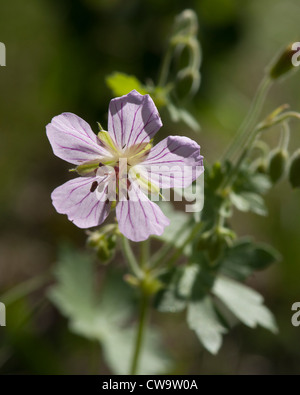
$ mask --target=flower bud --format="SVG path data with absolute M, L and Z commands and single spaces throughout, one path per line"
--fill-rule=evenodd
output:
M 234 232 L 227 228 L 223 227 L 218 227 L 213 230 L 207 231 L 203 233 L 198 243 L 198 249 L 207 252 L 208 257 L 211 263 L 215 263 L 222 253 L 225 247 L 231 244 L 231 240 L 235 238 Z
M 290 160 L 289 173 L 289 181 L 293 189 L 294 188 L 299 188 L 300 186 L 300 149 L 298 149 L 292 156 Z
M 288 153 L 286 150 L 280 149 L 275 149 L 270 155 L 269 159 L 268 168 L 268 173 L 271 180 L 273 184 L 277 183 L 282 177 L 284 175 L 288 158 Z
M 275 80 L 279 78 L 290 71 L 290 70 L 295 69 L 297 65 L 295 64 L 294 57 L 297 53 L 300 49 L 300 43 L 291 43 L 285 50 L 273 61 L 269 70 L 269 75 L 271 79 Z
M 267 174 L 268 171 L 267 166 L 266 160 L 259 158 L 252 163 L 252 167 L 256 173 L 263 174 Z
M 105 264 L 107 263 L 114 257 L 116 248 L 117 240 L 116 225 L 108 225 L 98 230 L 90 233 L 86 243 L 95 250 L 100 261 Z

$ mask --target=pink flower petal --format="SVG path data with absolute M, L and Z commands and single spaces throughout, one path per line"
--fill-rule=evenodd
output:
M 102 157 L 109 156 L 109 155 L 105 149 L 99 145 L 98 139 L 88 124 L 84 120 L 72 113 L 64 113 L 53 118 L 46 128 L 47 135 L 55 155 L 64 160 L 77 165 L 83 162 L 97 159 Z
M 164 228 L 170 224 L 169 220 L 163 213 L 157 204 L 150 201 L 140 190 L 137 185 L 132 184 L 132 188 L 130 188 L 128 192 L 129 196 L 129 200 L 120 201 L 117 205 L 116 210 L 116 214 L 120 231 L 129 239 L 136 242 L 142 241 L 148 239 L 150 235 L 160 235 L 164 232 Z
M 54 190 L 51 196 L 53 204 L 58 213 L 67 214 L 69 220 L 71 221 L 80 228 L 88 228 L 99 225 L 106 219 L 110 211 L 110 203 L 106 203 L 105 190 L 102 193 L 102 199 L 96 191 L 90 192 L 94 189 L 92 186 L 94 182 L 98 182 L 101 180 L 97 177 L 78 177 L 65 183 Z
M 111 100 L 109 107 L 108 130 L 111 136 L 115 141 L 121 150 L 124 146 L 129 147 L 136 144 L 149 142 L 161 127 L 162 123 L 154 102 L 149 95 L 142 95 L 134 90 L 127 95 Z
M 200 146 L 194 141 L 187 137 L 179 136 L 169 136 L 152 148 L 146 160 L 141 164 L 146 170 L 150 180 L 161 188 L 169 188 L 173 187 L 180 188 L 187 188 L 196 179 L 197 179 L 204 170 L 203 165 L 203 158 L 200 154 Z

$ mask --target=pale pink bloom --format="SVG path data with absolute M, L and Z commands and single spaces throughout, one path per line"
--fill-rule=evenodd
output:
M 54 206 L 59 213 L 66 214 L 71 221 L 80 228 L 88 228 L 101 225 L 110 212 L 112 204 L 116 206 L 116 214 L 120 231 L 129 239 L 135 241 L 145 240 L 151 235 L 161 235 L 170 221 L 156 204 L 145 195 L 150 191 L 158 192 L 160 188 L 187 187 L 203 172 L 203 161 L 198 144 L 189 138 L 180 136 L 169 136 L 152 148 L 152 140 L 162 125 L 160 117 L 154 103 L 149 95 L 141 95 L 135 90 L 127 95 L 111 100 L 109 107 L 108 132 L 100 131 L 98 137 L 83 119 L 71 113 L 64 113 L 53 118 L 47 126 L 47 135 L 55 155 L 77 166 L 77 171 L 81 176 L 71 180 L 55 189 L 51 195 Z

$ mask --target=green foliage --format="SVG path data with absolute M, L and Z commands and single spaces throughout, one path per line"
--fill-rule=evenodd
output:
M 270 189 L 272 185 L 268 176 L 258 173 L 254 171 L 248 166 L 243 166 L 238 172 L 232 186 L 232 190 L 229 196 L 231 203 L 239 210 L 245 212 L 251 211 L 259 215 L 266 216 L 268 212 L 264 202 L 263 195 Z
M 182 311 L 187 307 L 187 322 L 190 329 L 194 330 L 199 340 L 206 349 L 214 355 L 218 352 L 222 343 L 222 335 L 227 332 L 225 324 L 227 321 L 227 317 L 215 302 L 211 295 L 215 295 L 242 323 L 252 328 L 260 325 L 276 334 L 277 329 L 274 318 L 271 313 L 263 304 L 263 299 L 261 295 L 247 287 L 228 278 L 223 276 L 217 276 L 214 283 L 214 278 L 206 273 L 197 270 L 197 267 L 193 266 L 186 269 L 177 270 L 171 277 L 169 282 L 164 290 L 160 291 L 156 300 L 156 306 L 159 311 L 173 313 Z M 187 284 L 184 284 L 184 276 L 188 276 Z
M 190 266 L 178 267 L 171 270 L 167 273 L 161 277 L 161 281 L 165 284 L 164 288 L 160 290 L 156 296 L 155 303 L 156 308 L 161 312 L 179 312 L 185 309 L 189 298 L 191 294 L 196 275 L 199 269 L 197 265 L 192 265 Z
M 128 327 L 131 318 L 133 303 L 133 296 L 131 288 L 124 282 L 120 273 L 111 271 L 105 278 L 104 285 L 100 295 L 96 292 L 95 283 L 95 268 L 90 256 L 66 248 L 61 251 L 59 260 L 55 270 L 55 276 L 58 282 L 49 290 L 49 298 L 69 321 L 70 329 L 75 333 L 91 340 L 97 340 L 102 344 L 104 357 L 111 370 L 116 374 L 128 374 L 132 353 L 132 345 L 136 330 L 135 326 Z M 162 351 L 158 334 L 153 329 L 149 329 L 145 341 L 140 364 L 139 373 L 146 374 L 155 374 L 165 372 L 169 367 L 169 361 Z
M 115 72 L 106 77 L 106 83 L 108 86 L 112 91 L 114 96 L 122 96 L 127 94 L 131 91 L 136 89 L 139 93 L 143 95 L 148 93 L 146 89 L 145 89 L 140 81 L 134 76 L 128 75 L 124 73 L 119 72 Z
M 59 17 L 60 7 L 49 7 L 48 2 L 36 2 L 34 9 L 20 2 L 7 2 L 1 13 L 1 28 L 10 41 L 10 65 L 17 65 L 18 73 L 0 68 L 3 73 L 2 87 L 4 98 L 0 109 L 3 134 L 3 171 L 1 202 L 3 222 L 3 241 L 0 248 L 4 259 L 14 270 L 4 270 L 1 280 L 4 290 L 24 275 L 23 267 L 32 274 L 52 259 L 53 247 L 62 237 L 76 238 L 78 230 L 61 220 L 48 215 L 49 199 L 43 198 L 49 187 L 60 180 L 60 172 L 54 163 L 41 128 L 55 114 L 69 108 L 83 117 L 91 120 L 107 110 L 107 93 L 103 91 L 103 77 L 112 70 L 132 69 L 129 75 L 117 72 L 109 75 L 106 80 L 114 96 L 124 95 L 134 88 L 143 94 L 149 93 L 159 108 L 164 107 L 173 122 L 183 122 L 193 130 L 199 129 L 198 119 L 205 124 L 206 139 L 200 141 L 206 156 L 215 156 L 230 130 L 215 134 L 219 125 L 235 125 L 244 111 L 244 99 L 232 83 L 232 63 L 241 82 L 254 63 L 232 55 L 237 44 L 261 64 L 278 43 L 298 33 L 297 18 L 293 18 L 297 0 L 288 0 L 284 10 L 292 17 L 286 25 L 274 23 L 282 11 L 280 0 L 272 8 L 265 2 L 245 2 L 245 12 L 250 12 L 255 26 L 245 40 L 237 34 L 244 20 L 237 0 L 207 0 L 190 2 L 196 12 L 185 12 L 178 21 L 170 38 L 171 47 L 170 62 L 165 83 L 140 82 L 134 75 L 152 77 L 158 75 L 156 55 L 166 39 L 159 35 L 167 29 L 174 10 L 182 7 L 182 2 L 145 2 L 145 10 L 135 2 L 92 1 L 73 2 L 66 19 Z M 163 259 L 158 269 L 168 271 L 161 278 L 165 286 L 158 294 L 156 303 L 160 311 L 187 311 L 189 325 L 210 352 L 217 353 L 233 312 L 251 327 L 261 323 L 274 330 L 272 319 L 262 304 L 262 299 L 236 282 L 220 277 L 224 275 L 241 282 L 279 258 L 272 248 L 245 239 L 234 241 L 231 217 L 234 213 L 233 207 L 245 212 L 267 213 L 262 197 L 271 187 L 270 179 L 264 174 L 267 157 L 263 155 L 257 158 L 261 166 L 254 171 L 252 157 L 248 158 L 240 169 L 236 169 L 230 183 L 225 184 L 238 156 L 236 152 L 229 160 L 206 165 L 205 184 L 205 207 L 198 217 L 174 210 L 168 203 L 163 203 L 171 223 L 160 239 L 164 246 L 180 254 L 172 270 L 168 270 L 168 256 Z M 98 275 L 88 256 L 66 253 L 61 255 L 56 275 L 58 282 L 50 292 L 51 298 L 68 320 L 73 331 L 87 338 L 99 341 L 106 359 L 113 372 L 127 372 L 135 329 L 127 326 L 133 317 L 132 293 L 118 274 L 111 272 L 104 277 Z M 0 357 L 1 366 L 7 355 L 8 363 L 4 370 L 10 374 L 14 371 L 38 374 L 63 373 L 77 353 L 72 344 L 55 351 L 52 342 L 65 337 L 54 318 L 46 312 L 46 322 L 32 322 L 33 302 L 41 297 L 39 292 L 27 301 L 28 286 L 15 293 L 7 311 L 9 325 L 2 332 L 4 339 Z M 281 303 L 290 303 L 298 270 L 295 219 L 285 217 L 284 227 L 289 229 L 289 249 L 286 237 L 277 237 L 278 246 L 288 251 L 284 268 L 287 285 L 280 297 Z M 290 374 L 297 353 L 295 337 L 289 329 L 279 342 L 290 346 L 285 349 L 270 350 L 268 357 L 274 372 L 280 370 L 280 355 Z M 142 371 L 154 372 L 161 371 L 159 357 L 166 363 L 164 354 L 159 355 L 159 339 L 152 329 L 146 337 L 146 351 L 142 356 Z M 201 54 L 197 36 L 197 13 L 201 19 L 201 34 L 205 48 L 205 90 L 192 102 L 193 116 L 184 100 L 191 87 L 199 87 Z M 113 259 L 116 239 L 110 236 L 93 240 L 92 247 L 102 262 Z M 276 79 L 291 68 L 291 52 L 290 48 L 272 63 L 271 76 Z M 300 188 L 300 154 L 297 150 L 289 164 L 289 180 L 293 188 Z M 181 247 L 200 218 L 204 228 L 180 251 Z M 263 125 L 265 130 L 280 121 L 281 113 L 275 112 L 276 116 Z M 265 49 L 254 55 L 253 49 L 260 45 L 266 32 Z M 266 106 L 278 105 L 278 89 Z M 76 168 L 82 175 L 93 169 L 92 163 L 90 168 L 82 167 Z M 248 77 L 244 91 L 251 91 L 253 82 Z M 226 233 L 233 235 L 218 249 Z M 297 88 L 289 93 L 297 103 Z M 280 226 L 273 226 L 274 235 L 280 231 Z M 192 44 L 196 44 L 198 54 L 191 51 Z M 218 299 L 214 294 L 215 289 L 224 297 Z M 98 282 L 105 284 L 97 294 Z M 152 28 L 153 17 L 157 22 L 157 29 Z M 205 263 L 203 256 L 215 258 Z M 288 348 L 292 357 L 287 365 Z M 185 66 L 192 66 L 189 72 L 184 71 Z M 284 93 L 289 92 L 289 86 L 284 86 Z M 18 85 L 18 94 L 11 88 Z M 98 40 L 109 36 L 111 40 Z M 132 40 L 138 34 L 140 39 Z
M 222 344 L 222 337 L 227 331 L 227 327 L 231 326 L 227 309 L 240 321 L 246 325 L 253 328 L 260 325 L 276 334 L 277 329 L 274 318 L 271 313 L 263 304 L 263 297 L 246 286 L 220 274 L 217 270 L 210 268 L 207 259 L 202 255 L 201 260 L 194 264 L 175 268 L 159 278 L 165 285 L 163 289 L 159 291 L 155 301 L 156 308 L 162 312 L 176 313 L 187 309 L 187 322 L 190 329 L 194 330 L 199 340 L 206 349 L 214 355 L 218 352 Z M 219 262 L 221 271 L 240 280 L 244 279 L 255 270 L 265 268 L 278 258 L 278 254 L 269 247 L 261 245 L 253 246 L 250 240 L 246 240 L 233 247 L 231 251 L 226 253 L 226 258 Z M 219 300 L 214 300 L 214 295 Z
M 120 96 L 128 94 L 130 91 L 135 90 L 142 94 L 150 94 L 155 103 L 158 108 L 166 107 L 169 113 L 171 119 L 174 123 L 181 122 L 185 123 L 190 129 L 196 132 L 200 130 L 200 125 L 190 112 L 183 108 L 179 105 L 175 105 L 174 101 L 172 101 L 170 94 L 170 86 L 162 87 L 163 86 L 143 85 L 135 76 L 131 76 L 124 73 L 115 72 L 106 77 L 106 84 L 111 90 L 114 96 Z
M 233 183 L 232 188 L 235 193 L 239 194 L 245 192 L 249 192 L 261 195 L 265 194 L 272 186 L 272 185 L 267 175 L 261 174 L 255 171 L 253 171 L 249 165 L 247 165 L 240 168 Z
M 259 325 L 275 333 L 278 331 L 273 315 L 263 304 L 263 297 L 257 292 L 244 285 L 226 277 L 220 276 L 216 281 L 213 288 L 213 294 L 217 296 L 236 317 L 243 323 L 251 328 L 255 328 Z
M 188 306 L 187 317 L 187 321 L 190 329 L 194 330 L 199 340 L 208 351 L 213 354 L 217 354 L 222 344 L 222 335 L 227 332 L 220 322 L 220 321 L 214 307 L 212 300 L 208 295 L 203 298 L 191 301 Z
M 230 196 L 231 203 L 235 206 L 238 210 L 246 212 L 251 211 L 259 215 L 266 216 L 268 213 L 266 205 L 265 207 L 264 199 L 259 195 L 255 193 L 249 192 L 242 192 L 239 194 L 231 193 Z
M 257 270 L 263 270 L 281 258 L 278 252 L 266 244 L 256 243 L 251 239 L 247 238 L 235 241 L 236 236 L 229 224 L 229 219 L 233 214 L 232 205 L 241 211 L 251 211 L 261 215 L 267 214 L 263 196 L 272 186 L 268 176 L 257 172 L 245 164 L 235 175 L 230 190 L 221 191 L 228 174 L 232 174 L 232 165 L 228 162 L 221 164 L 217 162 L 212 167 L 206 165 L 205 184 L 205 195 L 204 208 L 201 214 L 202 231 L 197 238 L 192 240 L 184 249 L 185 264 L 169 269 L 159 278 L 163 286 L 155 297 L 155 307 L 161 312 L 175 313 L 187 310 L 187 324 L 196 334 L 199 340 L 206 349 L 213 354 L 217 353 L 221 347 L 223 334 L 234 324 L 239 321 L 252 328 L 259 325 L 275 333 L 277 329 L 272 313 L 263 305 L 263 297 L 238 281 L 243 282 Z M 183 243 L 188 238 L 192 228 L 197 226 L 197 218 L 174 210 L 172 204 L 163 202 L 161 206 L 166 214 L 171 220 L 171 225 L 160 238 L 180 251 Z
M 253 274 L 254 271 L 259 270 L 263 270 L 268 267 L 273 263 L 278 261 L 281 259 L 280 255 L 276 250 L 269 246 L 264 244 L 256 244 L 250 238 L 238 240 L 232 247 L 226 249 L 225 253 L 220 260 L 221 271 L 225 274 L 238 280 L 243 281 Z

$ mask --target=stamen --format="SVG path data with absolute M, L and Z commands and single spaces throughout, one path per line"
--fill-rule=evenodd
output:
M 98 186 L 98 182 L 96 181 L 94 181 L 91 186 L 90 191 L 90 192 L 94 192 Z
M 104 166 L 100 161 L 99 165 L 99 169 L 100 168 Z

